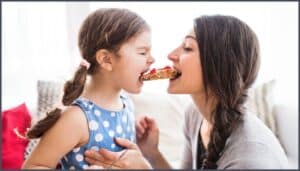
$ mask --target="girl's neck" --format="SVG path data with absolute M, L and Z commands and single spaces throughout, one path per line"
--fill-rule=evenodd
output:
M 92 101 L 103 108 L 114 111 L 118 111 L 122 109 L 123 108 L 123 104 L 120 98 L 121 89 L 116 88 L 111 80 L 107 79 L 101 79 L 93 77 L 87 77 L 87 79 L 85 85 L 84 90 L 81 96 L 88 99 Z

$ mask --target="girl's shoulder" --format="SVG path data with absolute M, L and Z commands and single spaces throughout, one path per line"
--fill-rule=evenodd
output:
M 65 122 L 68 122 L 69 124 L 82 125 L 86 124 L 86 120 L 84 114 L 84 113 L 80 107 L 78 106 L 72 105 L 67 107 L 62 111 L 60 119 Z

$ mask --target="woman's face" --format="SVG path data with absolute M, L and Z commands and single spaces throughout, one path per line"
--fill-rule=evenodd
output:
M 168 93 L 181 94 L 198 94 L 203 92 L 204 90 L 203 86 L 202 71 L 200 57 L 199 49 L 194 31 L 192 29 L 185 37 L 181 45 L 175 49 L 168 55 L 168 59 L 173 62 L 173 67 L 181 73 L 181 76 L 174 80 L 170 80 L 168 88 Z

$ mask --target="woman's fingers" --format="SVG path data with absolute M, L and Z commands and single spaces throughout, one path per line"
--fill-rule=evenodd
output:
M 102 148 L 98 151 L 99 155 L 101 155 L 106 159 L 111 161 L 115 161 L 119 158 L 120 154 L 120 152 L 113 152 L 103 148 Z
M 98 160 L 92 159 L 94 158 L 85 157 L 85 161 L 86 161 L 91 165 L 93 165 L 88 168 L 91 169 L 98 169 L 98 168 L 94 168 L 96 167 L 108 168 L 111 164 L 113 162 L 110 162 L 106 161 L 108 162 L 103 162 Z M 99 168 L 100 169 L 102 168 Z
M 94 163 L 90 163 L 92 164 L 97 164 L 97 162 L 102 163 L 109 164 L 113 161 L 117 159 L 118 159 L 118 155 L 117 152 L 111 152 L 105 149 L 100 149 L 99 151 L 91 150 L 89 150 L 85 151 L 85 158 Z
M 99 155 L 98 151 L 92 150 L 86 150 L 84 154 L 86 158 L 88 158 L 96 161 L 105 162 L 105 158 L 103 156 Z
M 115 138 L 116 143 L 121 146 L 128 149 L 138 149 L 137 145 L 134 143 L 126 139 L 122 138 Z
M 124 153 L 124 150 L 123 150 L 119 152 L 113 152 L 109 151 L 106 149 L 100 149 L 99 151 L 89 150 L 88 149 L 85 153 L 85 159 L 89 164 L 101 166 L 105 168 L 117 169 L 120 168 L 119 160 L 122 153 Z
M 100 166 L 98 165 L 92 165 L 87 168 L 87 170 L 91 170 L 106 169 L 122 169 L 118 166 L 114 165 L 108 165 L 104 164 Z
M 92 165 L 87 168 L 88 169 L 93 169 L 91 170 L 98 169 L 104 169 L 105 167 L 100 166 L 96 165 Z

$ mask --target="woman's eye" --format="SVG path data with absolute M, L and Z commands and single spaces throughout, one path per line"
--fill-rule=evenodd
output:
M 146 53 L 144 52 L 142 53 L 138 53 L 141 55 L 146 55 Z
M 184 51 L 188 51 L 186 52 L 191 51 L 192 51 L 192 48 L 187 47 L 183 47 Z

